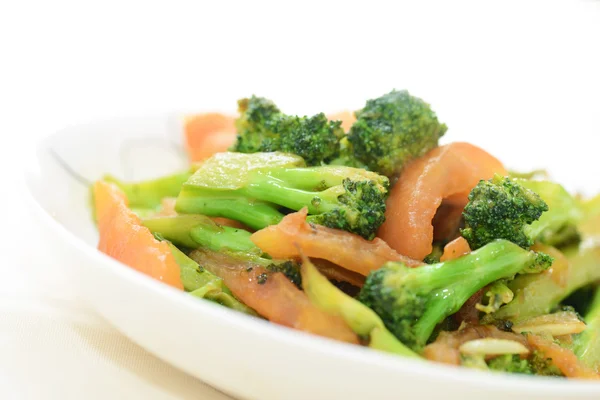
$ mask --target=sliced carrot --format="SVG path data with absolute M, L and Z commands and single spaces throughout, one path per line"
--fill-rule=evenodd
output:
M 379 239 L 368 241 L 357 235 L 348 232 L 310 224 L 306 222 L 307 211 L 306 208 L 298 212 L 287 215 L 279 224 L 270 226 L 254 233 L 250 238 L 259 248 L 273 257 L 281 259 L 298 258 L 300 254 L 297 246 L 301 247 L 303 252 L 307 257 L 325 259 L 347 269 L 366 276 L 372 271 L 378 269 L 385 263 L 389 261 L 399 261 L 411 267 L 422 265 L 422 263 L 401 255 L 389 247 L 383 240 Z
M 201 161 L 211 156 L 216 153 L 226 151 L 234 143 L 236 136 L 236 131 L 234 123 L 234 117 L 217 113 L 205 113 L 191 116 L 185 119 L 185 132 L 187 151 L 191 162 L 196 162 Z
M 440 261 L 444 262 L 445 261 L 449 261 L 458 258 L 471 252 L 470 246 L 464 237 L 459 237 L 449 243 L 444 247 L 444 251 Z
M 556 344 L 549 340 L 537 335 L 529 334 L 527 338 L 529 345 L 540 351 L 547 357 L 551 359 L 553 364 L 567 377 L 570 378 L 591 379 L 596 380 L 600 379 L 600 375 L 590 368 L 581 362 L 573 352 Z
M 337 120 L 342 121 L 342 128 L 344 132 L 348 132 L 356 120 L 354 113 L 348 110 L 328 115 L 327 118 L 332 121 Z
M 377 234 L 399 253 L 420 260 L 432 252 L 432 245 L 434 233 L 432 222 L 438 208 L 444 199 L 451 199 L 449 203 L 464 208 L 468 200 L 468 195 L 481 179 L 491 179 L 496 174 L 507 175 L 506 170 L 498 160 L 480 148 L 467 143 L 454 143 L 434 149 L 406 167 L 397 184 L 392 188 L 387 203 L 386 220 Z
M 100 239 L 98 249 L 115 259 L 141 272 L 176 288 L 183 289 L 180 277 L 180 269 L 173 256 L 167 243 L 157 241 L 149 230 L 142 225 L 139 218 L 129 209 L 126 196 L 117 186 L 103 181 L 97 181 L 94 186 L 94 199 Z
M 310 301 L 304 292 L 300 290 L 287 278 L 281 273 L 269 273 L 266 269 L 240 260 L 223 253 L 194 251 L 190 256 L 203 267 L 214 274 L 220 277 L 235 296 L 262 316 L 275 323 L 322 336 L 350 343 L 359 343 L 356 335 L 340 317 L 333 316 L 318 309 Z

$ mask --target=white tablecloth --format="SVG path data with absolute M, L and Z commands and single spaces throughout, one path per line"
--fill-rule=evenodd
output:
M 3 2 L 0 11 L 0 173 L 0 399 L 65 399 L 142 398 L 146 400 L 188 398 L 224 400 L 228 398 L 150 355 L 102 321 L 75 296 L 75 291 L 46 250 L 23 204 L 19 185 L 24 155 L 40 137 L 69 124 L 117 114 L 169 109 L 234 108 L 236 98 L 254 93 L 276 99 L 285 109 L 300 113 L 359 107 L 365 99 L 395 88 L 407 88 L 431 102 L 450 127 L 449 140 L 469 140 L 495 151 L 503 132 L 517 131 L 525 144 L 498 156 L 518 166 L 522 159 L 549 160 L 542 152 L 526 147 L 543 137 L 579 140 L 580 165 L 556 166 L 576 185 L 585 184 L 585 175 L 568 172 L 568 168 L 582 170 L 597 158 L 598 146 L 587 139 L 599 137 L 600 83 L 600 1 L 417 1 L 393 6 L 371 2 L 307 2 L 261 6 L 263 2 L 97 1 L 56 0 Z

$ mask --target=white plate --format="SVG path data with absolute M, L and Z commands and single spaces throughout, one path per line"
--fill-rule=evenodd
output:
M 298 400 L 337 398 L 346 400 L 424 398 L 505 400 L 512 397 L 528 399 L 549 399 L 600 398 L 600 384 L 552 379 L 497 375 L 404 359 L 298 332 L 239 314 L 217 305 L 194 298 L 147 277 L 96 251 L 97 234 L 89 212 L 89 188 L 72 173 L 91 181 L 108 172 L 129 179 L 143 179 L 174 171 L 186 165 L 179 141 L 181 135 L 177 115 L 171 115 L 123 118 L 67 128 L 46 139 L 38 148 L 36 164 L 28 165 L 26 179 L 30 194 L 31 209 L 55 251 L 52 256 L 67 267 L 81 294 L 101 315 L 132 340 L 164 360 L 232 395 L 245 399 L 267 400 L 278 399 Z

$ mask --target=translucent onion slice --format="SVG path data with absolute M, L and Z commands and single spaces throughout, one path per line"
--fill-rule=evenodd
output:
M 479 339 L 466 342 L 459 347 L 459 351 L 464 355 L 479 356 L 513 354 L 529 354 L 529 349 L 521 343 L 512 340 L 488 338 Z
M 575 313 L 570 311 L 562 311 L 556 313 L 544 315 L 527 319 L 512 327 L 513 331 L 518 333 L 548 334 L 555 337 L 560 336 L 581 333 L 586 327 L 585 323 L 579 319 Z

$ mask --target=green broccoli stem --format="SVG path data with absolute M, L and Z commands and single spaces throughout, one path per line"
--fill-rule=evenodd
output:
M 600 286 L 596 291 L 588 312 L 585 316 L 584 319 L 587 325 L 585 330 L 575 338 L 573 347 L 576 354 L 580 360 L 590 367 L 597 371 L 600 369 Z
M 242 229 L 218 225 L 208 217 L 200 215 L 179 215 L 170 217 L 155 217 L 144 219 L 143 224 L 154 233 L 157 233 L 166 239 L 178 245 L 194 249 L 194 248 L 203 247 L 215 251 L 228 250 L 233 251 L 250 252 L 260 254 L 261 252 L 250 239 L 251 233 Z
M 306 206 L 310 214 L 314 214 L 328 212 L 340 206 L 337 197 L 343 193 L 343 188 L 338 186 L 319 192 L 314 192 L 288 187 L 286 182 L 265 174 L 258 173 L 253 175 L 251 182 L 244 190 L 248 197 L 270 201 L 293 210 L 298 210 Z M 290 182 L 302 182 L 293 180 Z M 305 174 L 298 174 L 301 176 Z
M 257 316 L 255 311 L 236 299 L 220 278 L 206 270 L 201 268 L 195 261 L 188 257 L 175 246 L 169 242 L 170 249 L 181 271 L 180 274 L 184 289 L 194 296 L 215 302 L 231 309 L 251 315 Z
M 285 216 L 272 205 L 261 201 L 251 201 L 247 198 L 243 197 L 236 197 L 235 192 L 231 192 L 231 197 L 224 193 L 223 197 L 215 196 L 208 196 L 204 194 L 200 197 L 195 196 L 193 191 L 184 191 L 179 196 L 176 205 L 176 211 L 182 213 L 199 213 L 209 216 L 224 216 L 241 222 L 253 229 L 261 229 L 267 226 L 278 224 Z
M 168 197 L 176 197 L 179 193 L 183 184 L 187 181 L 192 174 L 191 170 L 151 180 L 129 183 L 131 182 L 125 182 L 111 175 L 104 175 L 103 180 L 117 185 L 126 195 L 131 208 L 146 209 L 155 209 L 159 207 L 163 198 Z
M 444 318 L 457 312 L 468 299 L 477 291 L 489 284 L 500 279 L 509 279 L 518 273 L 538 263 L 538 254 L 532 251 L 526 251 L 508 241 L 495 241 L 466 256 L 447 262 L 423 266 L 415 270 L 411 284 L 426 293 L 431 293 L 426 309 L 421 318 L 415 323 L 415 334 L 417 343 L 424 345 L 439 322 Z

